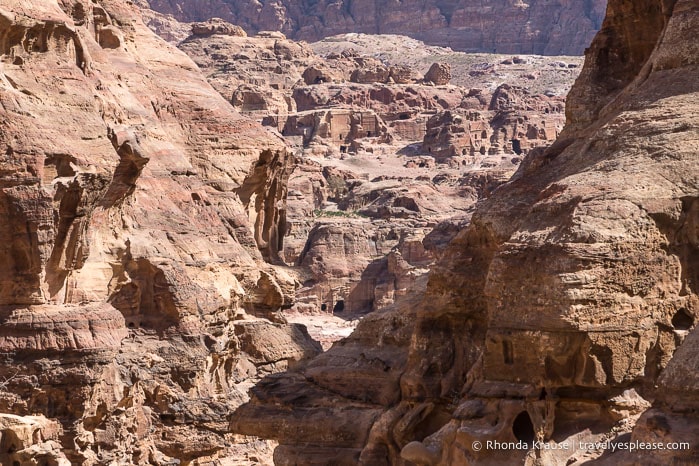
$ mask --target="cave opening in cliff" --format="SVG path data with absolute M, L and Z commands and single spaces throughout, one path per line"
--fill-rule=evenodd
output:
M 692 317 L 685 308 L 680 308 L 675 314 L 672 319 L 672 325 L 675 330 L 690 330 L 694 323 L 694 321 Z
M 345 304 L 344 300 L 338 300 L 335 304 L 333 310 L 333 312 L 343 312 L 345 308 Z
M 529 415 L 527 411 L 522 411 L 515 419 L 513 423 L 512 430 L 515 437 L 519 440 L 526 443 L 530 443 L 534 441 L 535 437 L 535 432 L 533 424 Z
M 518 155 L 521 155 L 523 151 L 522 152 L 521 144 L 519 139 L 511 139 L 513 151 Z

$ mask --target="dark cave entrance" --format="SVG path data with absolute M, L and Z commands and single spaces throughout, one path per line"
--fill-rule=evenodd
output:
M 535 432 L 533 424 L 529 415 L 527 411 L 522 411 L 515 419 L 513 423 L 512 430 L 514 435 L 516 439 L 526 443 L 532 443 L 535 438 Z
M 512 139 L 511 141 L 513 150 L 517 155 L 521 155 L 523 151 L 522 152 L 521 144 L 519 139 Z
M 694 322 L 692 317 L 685 308 L 680 308 L 675 314 L 672 319 L 672 325 L 675 330 L 689 330 L 693 326 Z

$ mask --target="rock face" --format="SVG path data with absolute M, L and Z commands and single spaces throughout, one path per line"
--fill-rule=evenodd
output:
M 512 153 L 518 156 L 525 154 L 536 147 L 549 144 L 556 140 L 565 121 L 563 99 L 559 97 L 550 98 L 541 95 L 533 96 L 526 90 L 503 84 L 494 91 L 488 111 L 484 111 L 476 106 L 467 112 L 461 108 L 440 112 L 430 118 L 426 123 L 422 149 L 440 161 L 451 160 L 478 161 L 483 167 L 492 162 L 483 157 L 487 154 L 494 155 L 505 153 Z M 502 93 L 524 102 L 501 101 Z
M 430 82 L 436 85 L 445 85 L 450 83 L 451 77 L 451 66 L 447 63 L 433 63 L 425 75 L 424 79 L 426 82 Z
M 337 145 L 346 153 L 355 141 L 362 138 L 375 138 L 377 143 L 385 143 L 391 140 L 387 126 L 373 110 L 329 109 L 331 110 L 313 110 L 297 113 L 290 116 L 284 123 L 281 133 L 290 138 L 299 137 L 305 145 L 313 141 L 327 141 Z
M 59 437 L 63 432 L 59 423 L 49 420 L 42 416 L 19 416 L 7 414 L 0 414 L 0 443 L 3 447 L 0 457 L 1 464 L 53 464 L 59 466 L 68 466 L 71 464 L 60 449 Z
M 206 81 L 189 58 L 154 35 L 140 20 L 140 12 L 129 2 L 64 0 L 57 2 L 0 2 L 0 226 L 0 398 L 1 464 L 169 464 L 222 456 L 245 459 L 226 431 L 226 414 L 246 399 L 246 387 L 260 374 L 273 373 L 321 350 L 300 327 L 284 324 L 278 313 L 293 302 L 295 279 L 270 264 L 278 261 L 285 224 L 285 201 L 291 158 L 283 139 L 237 113 Z M 29 415 L 50 418 L 51 431 Z
M 219 18 L 213 18 L 206 22 L 193 23 L 191 27 L 191 31 L 194 36 L 224 35 L 245 37 L 247 35 L 243 29 L 239 27 L 226 22 Z
M 602 23 L 606 4 L 605 0 L 594 0 L 583 2 L 551 2 L 543 0 L 513 1 L 509 0 L 465 1 L 410 0 L 398 2 L 342 1 L 280 0 L 246 1 L 220 0 L 213 1 L 185 0 L 147 0 L 150 7 L 157 11 L 173 15 L 182 21 L 200 21 L 219 16 L 253 33 L 262 30 L 279 30 L 291 38 L 315 41 L 325 37 L 348 32 L 375 34 L 395 33 L 408 35 L 431 44 L 449 46 L 456 50 L 489 52 L 561 55 L 580 55 Z
M 192 26 L 192 35 L 179 45 L 180 49 L 187 53 L 205 73 L 209 81 L 236 109 L 249 116 L 259 120 L 268 115 L 286 115 L 296 111 L 296 105 L 290 96 L 292 88 L 303 80 L 302 74 L 307 67 L 317 61 L 317 57 L 307 46 L 282 38 L 262 34 L 252 37 L 230 32 L 239 30 L 237 26 L 217 20 L 211 20 L 204 23 L 197 23 Z M 197 33 L 201 29 L 207 33 Z
M 363 322 L 351 337 L 308 363 L 264 381 L 253 390 L 253 398 L 232 416 L 232 430 L 280 440 L 274 459 L 280 464 L 324 464 L 324 458 L 334 458 L 334 464 L 417 464 L 440 465 L 501 464 L 579 464 L 598 457 L 603 464 L 667 464 L 672 461 L 693 464 L 699 461 L 696 448 L 612 453 L 579 444 L 598 440 L 696 442 L 696 360 L 699 274 L 697 233 L 699 124 L 699 48 L 693 37 L 699 34 L 699 8 L 694 0 L 611 1 L 603 28 L 587 52 L 585 68 L 569 96 L 566 128 L 550 148 L 531 150 L 512 179 L 479 204 L 468 227 L 460 231 L 445 250 L 419 303 L 397 304 Z M 491 441 L 528 443 L 529 449 L 481 449 L 473 446 Z M 514 101 L 506 88 L 491 105 Z M 550 448 L 533 448 L 536 439 Z M 573 447 L 556 451 L 567 442 Z

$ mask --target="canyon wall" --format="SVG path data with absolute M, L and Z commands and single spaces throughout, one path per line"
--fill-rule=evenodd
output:
M 302 358 L 317 354 L 320 348 L 300 326 L 286 325 L 278 312 L 294 300 L 295 280 L 275 265 L 285 229 L 285 202 L 291 157 L 282 138 L 239 114 L 209 85 L 189 58 L 154 35 L 140 20 L 140 11 L 128 2 L 116 1 L 0 2 L 0 323 L 0 436 L 2 464 L 22 464 L 43 458 L 51 464 L 160 464 L 204 458 L 244 456 L 244 448 L 227 433 L 226 414 L 246 399 L 246 388 L 257 375 L 282 370 Z
M 422 40 L 427 43 L 451 47 L 455 50 L 488 52 L 557 55 L 580 55 L 601 25 L 606 5 L 606 0 L 565 1 L 525 0 L 489 0 L 485 1 L 461 0 L 424 0 L 335 1 L 247 0 L 243 1 L 221 0 L 210 1 L 188 0 L 141 0 L 155 11 L 172 15 L 180 21 L 202 21 L 214 17 L 219 17 L 238 25 L 253 34 L 261 30 L 281 31 L 293 39 L 315 41 L 326 37 L 349 32 L 373 34 L 402 34 Z
M 531 150 L 512 179 L 479 204 L 469 226 L 458 233 L 430 275 L 426 293 L 363 319 L 355 333 L 322 355 L 286 373 L 269 376 L 252 390 L 252 400 L 232 414 L 231 430 L 279 440 L 275 464 L 411 464 L 434 465 L 509 464 L 581 464 L 596 459 L 602 464 L 693 464 L 699 461 L 696 442 L 697 322 L 699 315 L 699 242 L 697 238 L 699 174 L 699 48 L 692 38 L 699 33 L 699 7 L 693 0 L 611 0 L 602 29 L 587 52 L 585 67 L 568 98 L 566 127 L 553 146 Z M 691 448 L 611 453 L 579 442 L 620 441 L 690 442 Z M 490 441 L 529 443 L 537 440 L 550 447 L 519 449 L 478 448 Z

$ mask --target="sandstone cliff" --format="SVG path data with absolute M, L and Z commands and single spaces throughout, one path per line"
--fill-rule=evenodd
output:
M 297 370 L 267 378 L 253 390 L 253 399 L 233 414 L 232 430 L 279 439 L 275 457 L 276 464 L 426 464 L 430 465 L 505 464 L 582 464 L 598 457 L 605 464 L 696 464 L 698 449 L 651 450 L 640 453 L 577 447 L 580 441 L 696 441 L 696 323 L 699 315 L 697 227 L 699 126 L 699 47 L 691 38 L 699 34 L 699 8 L 693 0 L 611 0 L 603 27 L 587 53 L 585 67 L 568 100 L 566 128 L 552 147 L 531 151 L 512 180 L 479 205 L 468 227 L 459 232 L 430 276 L 426 293 L 418 303 L 395 307 L 365 319 L 352 336 Z M 554 448 L 569 442 L 574 448 L 480 449 L 488 440 L 529 443 L 538 440 Z
M 190 0 L 147 0 L 151 8 L 162 13 L 171 14 L 181 21 L 200 21 L 219 16 L 253 33 L 262 30 L 280 31 L 293 38 L 314 41 L 325 37 L 348 32 L 375 34 L 400 33 L 423 40 L 428 43 L 451 47 L 455 50 L 556 55 L 579 55 L 589 43 L 603 18 L 606 4 L 604 0 L 569 1 L 521 0 L 489 0 L 485 1 L 461 0 L 345 1 L 299 1 L 285 0 L 243 1 L 221 0 L 210 1 Z
M 277 261 L 285 225 L 285 200 L 291 157 L 283 140 L 239 114 L 208 84 L 185 54 L 159 40 L 140 20 L 140 13 L 130 2 L 65 0 L 57 2 L 21 2 L 0 0 L 0 312 L 0 409 L 3 413 L 0 464 L 22 464 L 43 458 L 53 464 L 153 464 L 226 456 L 244 458 L 233 437 L 227 434 L 226 414 L 243 401 L 250 379 L 279 370 L 320 350 L 301 328 L 258 318 L 269 317 L 282 323 L 277 311 L 293 302 L 294 279 L 270 264 Z M 31 414 L 52 419 L 48 423 L 24 417 Z

